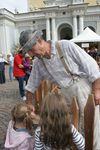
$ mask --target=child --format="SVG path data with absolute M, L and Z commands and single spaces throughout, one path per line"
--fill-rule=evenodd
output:
M 26 75 L 25 77 L 26 83 L 27 84 L 29 78 L 32 68 L 32 60 L 31 60 L 29 55 L 28 55 L 26 52 L 25 57 L 23 61 L 23 64 Z
M 57 93 L 49 93 L 45 98 L 41 108 L 40 121 L 40 126 L 38 127 L 37 128 L 35 132 L 35 149 L 33 150 L 54 150 L 52 149 L 60 150 L 64 150 L 67 148 L 71 148 L 72 142 L 74 142 L 74 143 L 78 149 L 79 150 L 85 150 L 85 142 L 83 137 L 71 123 L 69 114 L 66 101 L 64 97 L 61 94 Z
M 32 133 L 33 129 L 33 122 L 31 118 L 31 112 L 27 105 L 22 103 L 17 104 L 11 111 L 12 119 L 9 123 L 6 136 L 5 147 L 6 148 L 10 150 L 33 150 L 34 146 L 34 138 Z

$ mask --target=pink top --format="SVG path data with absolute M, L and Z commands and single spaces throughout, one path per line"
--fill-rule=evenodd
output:
M 28 132 L 24 131 L 19 131 L 19 132 L 13 129 L 13 123 L 14 122 L 10 121 L 8 127 L 6 137 L 5 144 L 5 148 L 8 148 L 10 150 L 33 150 L 34 146 L 34 137 L 29 134 Z

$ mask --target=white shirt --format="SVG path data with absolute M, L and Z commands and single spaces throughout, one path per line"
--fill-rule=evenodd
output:
M 27 90 L 33 93 L 37 89 L 39 85 L 41 80 L 46 79 L 51 81 L 52 82 L 57 84 L 61 87 L 68 87 L 72 79 L 72 77 L 68 72 L 67 74 L 66 70 L 61 61 L 59 58 L 59 55 L 54 42 L 51 42 L 51 58 L 49 59 L 44 58 L 42 59 L 36 58 L 34 61 L 30 77 L 27 84 L 26 89 Z M 95 81 L 96 79 L 100 78 L 100 74 L 99 67 L 94 59 L 90 56 L 76 44 L 70 41 L 66 40 L 63 40 L 59 41 L 61 49 L 62 49 L 64 58 L 69 68 L 73 75 L 74 74 L 79 76 L 82 78 L 87 78 L 91 83 Z

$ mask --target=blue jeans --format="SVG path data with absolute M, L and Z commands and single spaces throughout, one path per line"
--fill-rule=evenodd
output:
M 20 76 L 22 77 L 16 77 L 17 80 L 19 84 L 19 90 L 21 97 L 25 96 L 25 92 L 24 87 L 25 76 Z
M 11 66 L 9 66 L 9 78 L 12 82 L 13 78 L 13 67 Z

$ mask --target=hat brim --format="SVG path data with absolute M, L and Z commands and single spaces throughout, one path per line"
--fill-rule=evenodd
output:
M 36 44 L 37 40 L 35 39 L 31 39 L 31 40 L 27 42 L 29 43 L 24 44 L 26 45 L 22 47 L 22 53 L 25 54 L 30 50 L 31 50 L 34 45 Z
M 34 33 L 29 36 L 29 39 L 22 48 L 23 51 L 21 52 L 24 54 L 28 52 L 28 51 L 32 49 L 32 48 L 37 42 L 38 38 L 42 36 L 43 32 L 41 31 L 35 31 Z

